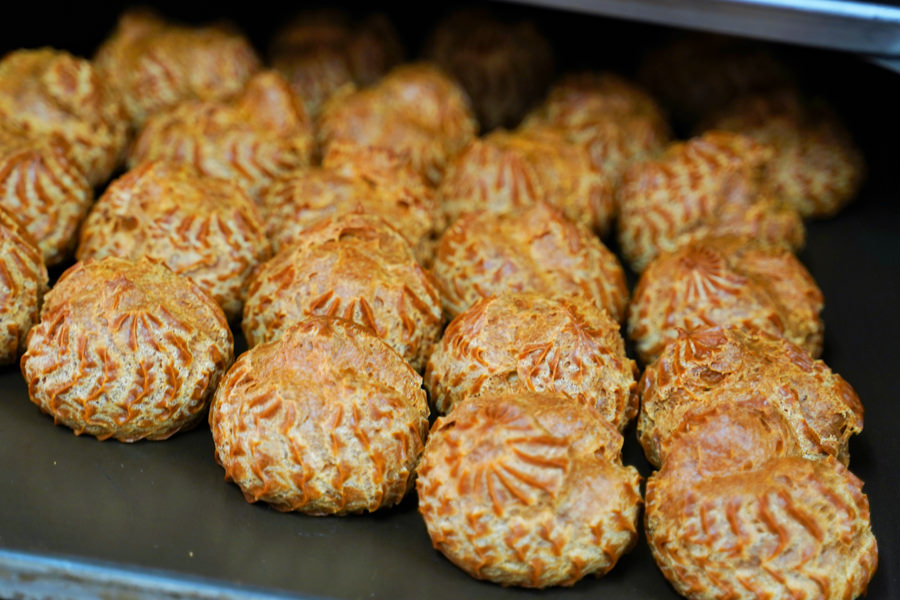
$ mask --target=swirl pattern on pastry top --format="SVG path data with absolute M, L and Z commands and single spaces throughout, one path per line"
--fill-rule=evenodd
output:
M 147 162 L 113 182 L 92 209 L 82 228 L 77 255 L 79 259 L 117 256 L 134 260 L 145 257 L 161 262 L 177 274 L 190 278 L 221 305 L 229 320 L 239 316 L 246 292 L 246 287 L 255 267 L 270 256 L 271 250 L 259 210 L 240 188 L 225 180 L 200 176 L 187 166 L 163 161 Z
M 25 348 L 28 331 L 38 320 L 43 297 L 48 288 L 49 276 L 40 251 L 30 235 L 7 211 L 0 208 L 0 364 L 9 364 L 16 361 Z
M 227 477 L 239 486 L 248 502 L 265 501 L 278 510 L 323 515 L 369 511 L 399 503 L 413 484 L 415 467 L 423 448 L 428 426 L 428 407 L 420 377 L 404 360 L 367 329 L 341 319 L 314 317 L 291 326 L 279 339 L 253 347 L 236 361 L 218 388 L 208 417 L 216 449 L 216 460 L 224 467 Z
M 385 147 L 407 154 L 411 163 L 431 185 L 438 185 L 449 161 L 475 137 L 477 126 L 465 94 L 457 84 L 439 68 L 426 63 L 413 63 L 394 68 L 375 85 L 359 90 L 348 87 L 342 92 L 335 94 L 324 106 L 317 123 L 319 144 L 325 155 L 333 142 L 342 141 L 351 146 L 368 146 Z
M 278 175 L 311 164 L 314 142 L 312 125 L 301 104 L 293 96 L 283 78 L 275 72 L 265 71 L 252 77 L 240 95 L 228 101 L 184 102 L 171 110 L 149 117 L 131 149 L 128 162 L 132 168 L 143 162 L 163 159 L 190 165 L 203 175 L 228 179 L 242 186 L 253 199 L 258 198 L 260 190 Z
M 422 371 L 443 326 L 440 297 L 430 275 L 417 263 L 407 240 L 378 216 L 359 213 L 350 213 L 321 221 L 304 231 L 298 240 L 282 249 L 270 260 L 260 265 L 250 284 L 241 327 L 250 346 L 275 339 L 292 325 L 314 315 L 340 317 L 369 328 L 409 362 L 417 370 Z
M 681 426 L 661 469 L 647 481 L 645 527 L 650 548 L 663 573 L 681 595 L 693 600 L 735 598 L 787 597 L 809 599 L 855 598 L 863 593 L 877 565 L 877 543 L 871 531 L 868 501 L 862 490 L 862 482 L 831 456 L 818 460 L 805 459 L 791 427 L 764 399 L 756 396 L 721 404 L 706 412 L 692 414 Z
M 76 245 L 79 226 L 89 210 L 93 199 L 93 190 L 78 166 L 70 157 L 70 147 L 64 139 L 55 135 L 34 137 L 3 123 L 0 127 L 0 207 L 13 214 L 37 244 L 47 265 L 53 266 L 67 259 Z
M 541 588 L 554 585 L 571 585 L 588 574 L 601 575 L 608 572 L 637 539 L 636 527 L 641 503 L 638 474 L 635 468 L 621 466 L 620 453 L 623 437 L 599 413 L 562 394 L 521 393 L 468 398 L 434 423 L 417 471 L 418 505 L 435 548 L 472 576 L 502 584 Z
M 605 310 L 618 322 L 624 317 L 628 296 L 624 272 L 615 255 L 587 229 L 566 219 L 560 212 L 541 201 L 514 213 L 494 214 L 484 211 L 463 215 L 447 230 L 439 241 L 432 270 L 441 288 L 444 311 L 452 319 L 479 299 L 507 292 L 531 292 L 572 301 L 587 302 Z
M 573 72 L 563 77 L 553 85 L 544 101 L 527 116 L 522 128 L 551 127 L 558 129 L 569 141 L 586 147 L 594 165 L 612 181 L 617 182 L 626 166 L 632 162 L 653 156 L 662 151 L 672 135 L 662 111 L 653 98 L 637 85 L 611 72 Z
M 750 326 L 791 341 L 816 357 L 821 355 L 825 329 L 820 316 L 824 297 L 812 277 L 800 261 L 785 247 L 740 237 L 724 236 L 703 239 L 686 245 L 671 253 L 661 255 L 651 262 L 639 279 L 629 306 L 628 337 L 635 342 L 637 353 L 642 362 L 649 364 L 661 353 L 665 345 L 678 337 L 679 331 L 705 327 L 732 325 Z
M 467 212 L 486 210 L 498 213 L 515 211 L 539 201 L 544 201 L 560 210 L 566 217 L 603 235 L 609 230 L 614 214 L 614 190 L 608 179 L 594 167 L 587 152 L 583 147 L 569 142 L 552 128 L 534 128 L 513 132 L 498 130 L 473 141 L 450 164 L 439 189 L 440 203 L 448 225 Z
M 418 260 L 424 265 L 430 264 L 440 222 L 435 194 L 422 178 L 401 155 L 386 148 L 346 148 L 341 142 L 330 146 L 320 168 L 314 167 L 288 172 L 280 176 L 261 194 L 260 205 L 266 221 L 269 237 L 277 247 L 288 244 L 302 235 L 302 231 L 320 219 L 350 212 L 363 212 L 380 216 L 400 232 L 412 246 Z
M 641 272 L 658 253 L 672 251 L 693 240 L 714 235 L 742 235 L 786 244 L 796 249 L 802 246 L 804 239 L 803 223 L 798 213 L 767 195 L 763 186 L 766 171 L 773 155 L 771 148 L 761 145 L 747 137 L 727 132 L 710 131 L 699 137 L 670 145 L 660 157 L 631 165 L 624 173 L 617 191 L 619 207 L 618 236 L 623 255 L 635 271 Z
M 753 394 L 765 398 L 790 426 L 805 457 L 814 458 L 831 455 L 844 464 L 849 462 L 848 443 L 851 436 L 861 431 L 863 426 L 863 407 L 853 388 L 820 360 L 813 360 L 806 351 L 783 338 L 750 328 L 740 327 L 713 327 L 679 332 L 677 338 L 666 346 L 659 358 L 645 369 L 640 382 L 641 411 L 638 423 L 638 435 L 649 461 L 658 466 L 664 462 L 672 437 L 689 414 Z
M 741 97 L 704 122 L 703 127 L 740 133 L 773 148 L 775 153 L 767 178 L 767 186 L 775 196 L 796 209 L 805 217 L 825 217 L 834 215 L 855 197 L 863 181 L 865 170 L 864 158 L 834 111 L 822 101 L 807 101 L 794 89 L 780 89 Z
M 182 102 L 198 100 L 221 100 L 239 93 L 252 75 L 260 69 L 260 60 L 249 41 L 226 26 L 191 27 L 167 22 L 158 16 L 144 9 L 134 9 L 125 12 L 120 18 L 115 30 L 101 45 L 95 54 L 94 63 L 102 78 L 110 84 L 119 95 L 133 127 L 139 128 L 150 115 L 169 109 Z
M 468 397 L 532 391 L 566 393 L 582 403 L 593 407 L 621 431 L 637 413 L 636 366 L 626 355 L 618 324 L 604 311 L 588 304 L 573 304 L 563 299 L 552 300 L 536 294 L 511 293 L 479 300 L 449 324 L 429 360 L 425 376 L 426 387 L 438 412 L 445 414 L 457 403 Z
M 0 118 L 31 135 L 58 135 L 69 144 L 69 158 L 76 163 L 92 185 L 104 183 L 121 161 L 127 141 L 128 126 L 123 107 L 119 100 L 103 81 L 91 63 L 61 50 L 43 48 L 32 50 L 21 49 L 8 54 L 0 62 Z
M 233 359 L 233 339 L 221 308 L 189 279 L 178 277 L 162 265 L 143 260 L 137 262 L 111 257 L 96 261 L 79 262 L 65 272 L 46 296 L 40 323 L 31 329 L 21 364 L 32 401 L 57 422 L 72 428 L 75 433 L 130 442 L 142 439 L 162 440 L 201 421 L 219 379 Z

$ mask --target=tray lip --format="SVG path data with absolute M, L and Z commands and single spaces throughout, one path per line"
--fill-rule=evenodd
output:
M 690 2 L 674 2 L 670 0 L 500 0 L 507 2 L 583 12 L 667 26 L 684 27 L 773 41 L 865 54 L 900 56 L 900 7 L 880 2 L 863 2 L 856 0 L 694 0 Z
M 143 600 L 285 600 L 328 600 L 323 597 L 235 584 L 206 577 L 157 568 L 143 567 L 67 555 L 0 548 L 0 598 L 29 598 L 86 599 L 116 597 L 125 597 Z

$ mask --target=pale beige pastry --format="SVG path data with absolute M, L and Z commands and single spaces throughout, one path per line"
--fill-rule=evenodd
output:
M 380 216 L 400 232 L 412 246 L 418 260 L 423 264 L 429 264 L 437 236 L 440 219 L 434 192 L 402 156 L 386 148 L 353 148 L 344 153 L 345 146 L 339 143 L 331 146 L 321 166 L 286 172 L 274 180 L 260 195 L 260 207 L 265 219 L 268 235 L 277 249 L 302 236 L 302 231 L 320 219 L 350 212 L 363 212 Z
M 240 188 L 225 180 L 200 176 L 187 166 L 156 160 L 132 170 L 113 182 L 93 207 L 81 230 L 80 241 L 76 254 L 79 260 L 116 256 L 136 260 L 144 256 L 160 262 L 177 274 L 189 278 L 219 303 L 230 320 L 240 315 L 249 280 L 255 267 L 270 256 L 271 250 L 259 210 Z
M 225 469 L 226 478 L 239 486 L 248 502 L 264 501 L 280 511 L 297 511 L 317 515 L 365 512 L 397 504 L 413 486 L 414 470 L 423 449 L 428 426 L 428 407 L 420 376 L 398 355 L 368 329 L 340 319 L 314 317 L 291 326 L 278 340 L 255 346 L 239 357 L 218 388 L 209 415 L 217 462 Z
M 655 156 L 669 143 L 671 133 L 665 116 L 653 97 L 636 84 L 614 73 L 582 71 L 569 74 L 555 82 L 544 101 L 527 115 L 522 128 L 543 127 L 557 128 L 569 141 L 586 147 L 594 166 L 615 183 L 629 163 Z
M 43 297 L 48 288 L 48 273 L 40 251 L 30 235 L 7 211 L 0 208 L 0 364 L 8 364 L 16 362 L 25 347 L 28 331 L 38 320 Z
M 376 146 L 389 148 L 407 155 L 412 164 L 431 185 L 438 185 L 449 161 L 475 137 L 477 127 L 467 97 L 458 84 L 439 68 L 426 62 L 397 66 L 376 84 L 360 90 L 348 88 L 332 97 L 324 106 L 317 122 L 319 143 L 324 155 L 330 145 L 340 141 L 356 147 Z
M 544 201 L 560 210 L 570 220 L 580 223 L 602 235 L 609 230 L 614 216 L 615 202 L 613 185 L 594 165 L 584 146 L 572 143 L 554 129 L 534 127 L 514 132 L 497 130 L 470 143 L 450 164 L 439 188 L 440 204 L 449 225 L 463 214 L 483 210 L 500 213 L 519 210 L 538 201 Z
M 702 127 L 737 132 L 772 147 L 775 153 L 767 178 L 767 184 L 772 193 L 807 217 L 825 217 L 834 215 L 856 197 L 864 177 L 865 165 L 863 155 L 834 111 L 823 102 L 806 100 L 795 90 L 789 88 L 742 96 L 703 122 Z
M 425 383 L 435 409 L 443 415 L 467 397 L 532 391 L 564 393 L 595 409 L 619 430 L 623 429 L 637 413 L 636 364 L 625 354 L 625 345 L 617 323 L 604 311 L 590 304 L 573 304 L 563 299 L 553 300 L 537 294 L 508 293 L 478 301 L 449 324 L 429 360 L 425 375 Z
M 79 227 L 93 202 L 93 189 L 71 157 L 71 146 L 58 135 L 36 136 L 27 134 L 9 124 L 0 124 L 0 207 L 11 213 L 35 241 L 41 251 L 46 265 L 53 266 L 69 258 L 76 244 Z
M 616 322 L 623 320 L 628 299 L 624 272 L 615 255 L 586 228 L 568 220 L 557 210 L 541 201 L 512 213 L 496 214 L 486 211 L 466 214 L 459 219 L 441 236 L 431 270 L 439 283 L 445 313 L 452 319 L 480 299 L 506 292 L 531 292 L 575 302 L 584 302 L 606 310 Z
M 115 29 L 99 48 L 94 56 L 94 64 L 101 78 L 113 88 L 121 99 L 132 126 L 138 128 L 152 114 L 171 108 L 182 102 L 197 100 L 220 100 L 239 93 L 248 80 L 260 67 L 260 60 L 249 41 L 241 34 L 224 25 L 188 26 L 169 22 L 145 9 L 131 9 L 122 14 Z
M 388 18 L 382 14 L 372 14 L 357 20 L 352 19 L 347 13 L 332 9 L 310 9 L 302 12 L 277 31 L 271 43 L 269 55 L 272 66 L 284 75 L 294 93 L 298 95 L 311 117 L 316 117 L 325 101 L 348 82 L 360 87 L 373 84 L 392 68 L 403 62 L 405 52 L 399 36 Z
M 773 153 L 772 149 L 741 135 L 727 132 L 709 131 L 698 137 L 671 145 L 658 157 L 633 164 L 624 172 L 617 191 L 619 207 L 618 238 L 622 254 L 634 271 L 641 272 L 658 253 L 672 251 L 687 242 L 713 235 L 742 235 L 786 244 L 795 249 L 802 247 L 805 235 L 800 215 L 768 192 L 764 186 Z
M 252 77 L 239 95 L 227 101 L 202 101 L 186 102 L 149 118 L 131 148 L 128 158 L 130 168 L 151 160 L 164 159 L 189 165 L 205 176 L 229 179 L 241 186 L 256 200 L 261 190 L 280 174 L 309 165 L 312 161 L 314 138 L 312 124 L 303 107 L 290 91 L 285 80 L 274 71 L 264 71 Z
M 65 272 L 46 295 L 40 322 L 31 329 L 20 365 L 33 402 L 58 423 L 73 429 L 75 433 L 127 442 L 164 439 L 201 421 L 217 384 L 233 359 L 233 339 L 221 308 L 194 283 L 149 260 L 132 261 L 111 257 L 96 261 L 79 262 Z
M 734 398 L 703 413 L 692 414 L 674 439 L 661 469 L 647 480 L 645 530 L 655 561 L 678 593 L 691 600 L 781 598 L 851 599 L 863 595 L 878 563 L 877 545 L 871 529 L 869 506 L 861 481 L 831 456 L 815 461 L 806 457 L 784 417 L 759 396 L 746 399 Z
M 297 241 L 283 248 L 271 259 L 260 265 L 249 285 L 243 314 L 242 329 L 250 346 L 276 339 L 294 324 L 314 315 L 341 317 L 369 328 L 418 370 L 424 369 L 427 359 L 440 335 L 443 324 L 439 294 L 429 274 L 416 261 L 410 246 L 403 236 L 377 216 L 360 213 L 349 213 L 320 221 L 303 232 Z
M 471 576 L 505 585 L 539 588 L 560 585 L 571 585 L 587 575 L 605 575 L 636 542 L 641 501 L 638 470 L 621 464 L 622 435 L 596 411 L 560 393 L 524 393 L 476 396 L 454 406 L 449 414 L 438 418 L 431 430 L 417 473 L 418 505 L 434 547 Z
M 641 409 L 638 425 L 638 436 L 649 462 L 657 466 L 663 463 L 673 439 L 691 414 L 705 411 L 721 404 L 730 404 L 734 398 L 755 395 L 764 398 L 792 430 L 799 448 L 805 457 L 818 458 L 826 453 L 846 465 L 849 461 L 848 439 L 863 429 L 863 407 L 855 391 L 840 375 L 832 372 L 824 362 L 812 359 L 806 351 L 783 338 L 751 328 L 733 326 L 705 328 L 679 332 L 677 338 L 667 345 L 658 359 L 644 370 L 640 383 Z
M 753 327 L 786 339 L 802 348 L 815 358 L 822 353 L 824 338 L 824 326 L 820 315 L 824 302 L 822 293 L 805 267 L 787 248 L 745 238 L 721 237 L 702 239 L 656 258 L 642 274 L 634 290 L 628 316 L 628 336 L 634 343 L 639 359 L 648 365 L 663 351 L 666 344 L 678 338 L 679 331 L 705 326 L 726 325 Z
M 107 180 L 123 158 L 129 128 L 123 108 L 119 100 L 89 61 L 76 57 L 65 51 L 48 48 L 30 50 L 20 49 L 6 55 L 0 62 L 0 118 L 29 134 L 39 136 L 54 134 L 64 138 L 69 146 L 69 157 L 80 169 L 92 185 L 99 185 Z
M 445 69 L 458 80 L 471 100 L 476 116 L 483 131 L 501 127 L 514 127 L 545 91 L 553 76 L 555 59 L 552 46 L 532 21 L 524 20 L 509 22 L 495 17 L 488 10 L 469 8 L 455 11 L 440 21 L 426 43 L 425 56 Z

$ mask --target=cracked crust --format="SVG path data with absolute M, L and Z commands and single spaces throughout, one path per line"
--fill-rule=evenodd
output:
M 455 405 L 448 415 L 438 418 L 431 430 L 417 473 L 418 504 L 434 547 L 471 576 L 505 585 L 541 588 L 556 585 L 571 585 L 586 575 L 604 575 L 636 541 L 641 501 L 637 469 L 621 465 L 620 452 L 623 440 L 618 431 L 597 412 L 562 394 L 523 393 L 474 397 Z
M 20 365 L 29 389 L 29 398 L 44 412 L 79 435 L 86 434 L 102 439 L 113 438 L 123 442 L 164 439 L 201 421 L 218 381 L 233 359 L 233 340 L 220 306 L 190 280 L 177 276 L 161 265 L 145 260 L 135 262 L 111 257 L 96 261 L 79 262 L 65 272 L 45 297 L 40 323 L 31 329 Z
M 636 365 L 626 354 L 619 326 L 606 312 L 590 305 L 576 305 L 562 299 L 552 300 L 536 294 L 509 293 L 479 301 L 451 322 L 428 362 L 425 378 L 432 402 L 438 412 L 445 414 L 466 397 L 528 391 L 553 391 L 568 394 L 583 404 L 594 407 L 602 416 L 621 431 L 637 413 Z
M 216 393 L 209 415 L 217 462 L 225 469 L 226 478 L 239 486 L 248 502 L 264 501 L 280 511 L 298 511 L 314 515 L 343 514 L 375 510 L 398 503 L 412 487 L 415 468 L 423 448 L 428 425 L 428 407 L 420 376 L 394 351 L 365 328 L 341 319 L 314 317 L 292 326 L 277 340 L 255 346 L 239 358 L 225 376 Z

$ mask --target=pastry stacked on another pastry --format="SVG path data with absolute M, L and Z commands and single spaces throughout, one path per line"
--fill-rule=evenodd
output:
M 221 308 L 194 283 L 149 260 L 132 261 L 111 257 L 96 261 L 79 262 L 65 272 L 46 295 L 40 321 L 28 334 L 27 349 L 20 362 L 28 386 L 30 399 L 57 422 L 73 429 L 75 433 L 130 442 L 142 439 L 160 440 L 197 424 L 206 413 L 207 405 L 221 377 L 233 359 L 233 339 Z
M 650 364 L 669 342 L 677 338 L 680 330 L 717 325 L 752 326 L 790 341 L 816 357 L 821 354 L 824 338 L 824 326 L 820 316 L 824 297 L 812 277 L 800 261 L 785 247 L 739 237 L 719 237 L 698 240 L 654 259 L 640 277 L 629 306 L 628 335 L 635 345 L 638 356 L 644 364 Z
M 287 172 L 281 175 L 260 194 L 260 207 L 263 213 L 269 237 L 277 249 L 301 237 L 303 230 L 321 219 L 351 212 L 363 212 L 380 216 L 400 232 L 413 247 L 417 259 L 424 265 L 430 264 L 441 220 L 433 190 L 402 156 L 387 148 L 348 148 L 339 142 L 331 146 L 320 168 L 314 167 Z
M 602 235 L 608 231 L 613 219 L 615 202 L 613 188 L 609 181 L 593 164 L 585 148 L 569 142 L 560 134 L 550 128 L 533 128 L 514 132 L 498 130 L 473 141 L 450 164 L 439 189 L 441 207 L 448 225 L 464 214 L 484 210 L 495 213 L 514 212 L 541 200 L 555 207 L 571 220 L 580 223 Z
M 348 88 L 332 97 L 323 108 L 318 121 L 318 139 L 323 154 L 327 154 L 329 146 L 336 142 L 346 142 L 350 148 L 371 146 L 386 147 L 406 154 L 414 167 L 432 185 L 438 185 L 449 161 L 475 137 L 477 126 L 465 93 L 453 80 L 438 67 L 425 63 L 416 63 L 396 67 L 375 85 L 356 91 Z
M 877 566 L 877 544 L 871 530 L 869 506 L 860 480 L 832 456 L 808 457 L 785 413 L 775 409 L 764 396 L 736 397 L 686 416 L 670 441 L 661 469 L 648 478 L 646 492 L 645 531 L 653 555 L 663 573 L 679 593 L 692 600 L 732 598 L 821 598 L 831 600 L 855 598 L 863 594 Z
M 53 266 L 67 259 L 76 245 L 78 230 L 92 203 L 93 193 L 91 186 L 71 157 L 71 146 L 59 135 L 33 136 L 0 121 L 0 207 L 11 213 L 35 241 L 47 266 Z
M 556 82 L 541 105 L 530 113 L 523 123 L 523 128 L 550 127 L 558 129 L 569 141 L 586 147 L 594 165 L 612 181 L 617 182 L 625 168 L 632 162 L 651 157 L 661 152 L 671 136 L 665 117 L 654 99 L 640 87 L 615 74 L 607 72 L 580 72 L 568 75 Z
M 620 455 L 623 439 L 618 430 L 594 409 L 563 394 L 522 392 L 472 397 L 455 405 L 446 416 L 438 418 L 431 430 L 416 476 L 419 507 L 434 547 L 471 576 L 505 585 L 541 588 L 556 585 L 571 585 L 587 575 L 605 575 L 636 542 L 641 501 L 637 469 L 622 465 Z
M 123 157 L 129 128 L 126 116 L 118 97 L 112 92 L 90 62 L 60 50 L 44 48 L 35 50 L 18 50 L 8 54 L 0 62 L 0 120 L 11 124 L 30 136 L 58 135 L 68 143 L 70 157 L 93 186 L 107 181 Z
M 574 304 L 564 299 L 554 300 L 536 294 L 508 293 L 478 301 L 449 324 L 429 360 L 424 379 L 433 404 L 442 415 L 468 397 L 532 391 L 565 393 L 585 405 L 593 407 L 610 423 L 621 431 L 637 413 L 636 366 L 626 355 L 618 324 L 604 311 L 590 304 Z
M 94 58 L 94 63 L 102 80 L 108 83 L 120 97 L 132 126 L 137 129 L 151 115 L 189 100 L 220 100 L 239 93 L 249 78 L 260 68 L 260 61 L 249 41 L 229 27 L 219 26 L 191 27 L 169 23 L 148 11 L 139 9 L 125 12 L 121 17 L 115 30 L 99 48 Z
M 396 353 L 368 329 L 341 319 L 314 317 L 290 326 L 279 339 L 255 346 L 239 358 L 225 376 L 216 393 L 209 414 L 217 461 L 225 468 L 226 478 L 238 484 L 248 502 L 264 501 L 279 510 L 321 515 L 372 511 L 398 503 L 413 486 L 415 468 L 423 448 L 428 426 L 428 407 L 420 376 Z
M 465 9 L 452 13 L 437 25 L 426 45 L 425 56 L 445 69 L 458 80 L 469 96 L 481 128 L 485 131 L 498 127 L 514 127 L 531 106 L 544 92 L 551 80 L 554 69 L 554 53 L 549 43 L 530 21 L 507 23 L 494 17 L 487 10 Z
M 767 178 L 767 185 L 773 194 L 797 210 L 805 217 L 827 217 L 835 214 L 855 197 L 862 183 L 865 167 L 863 156 L 834 112 L 822 102 L 807 101 L 795 90 L 788 88 L 742 96 L 706 120 L 702 127 L 736 132 L 773 147 L 775 153 Z
M 170 110 L 158 113 L 148 119 L 131 149 L 128 162 L 132 168 L 145 161 L 164 159 L 190 165 L 203 175 L 229 179 L 242 186 L 253 198 L 278 175 L 311 164 L 314 142 L 312 124 L 301 104 L 294 97 L 282 76 L 270 70 L 253 76 L 239 95 L 227 101 L 201 101 L 185 102 Z
M 795 249 L 802 246 L 804 239 L 803 223 L 798 213 L 768 194 L 764 185 L 773 151 L 747 137 L 727 132 L 710 131 L 699 137 L 670 145 L 660 157 L 631 165 L 624 173 L 617 191 L 619 206 L 618 237 L 623 256 L 636 272 L 641 272 L 658 253 L 671 251 L 688 242 L 709 236 L 724 235 L 740 235 L 786 244 Z
M 259 210 L 239 187 L 225 180 L 200 176 L 187 166 L 161 161 L 144 163 L 113 182 L 92 209 L 82 228 L 77 256 L 80 260 L 116 256 L 135 260 L 145 257 L 161 262 L 174 272 L 189 278 L 219 303 L 230 320 L 240 315 L 249 279 L 256 265 L 269 257 L 271 250 Z
M 30 329 L 38 320 L 43 297 L 48 288 L 48 273 L 39 249 L 29 234 L 8 212 L 0 208 L 0 292 L 0 364 L 14 363 L 25 348 L 26 337 Z
M 260 265 L 250 283 L 242 321 L 242 329 L 250 346 L 276 339 L 294 324 L 316 314 L 343 318 L 367 327 L 408 361 L 417 371 L 421 371 L 440 335 L 443 323 L 440 297 L 430 275 L 417 262 L 410 246 L 400 233 L 377 216 L 363 213 L 349 213 L 320 221 L 303 231 L 295 242 L 283 247 L 274 257 Z
M 350 83 L 360 87 L 371 85 L 403 60 L 405 51 L 397 33 L 385 15 L 374 14 L 355 22 L 344 13 L 335 10 L 321 9 L 305 11 L 278 31 L 272 41 L 269 52 L 272 66 L 284 75 L 294 93 L 298 95 L 310 116 L 315 118 L 326 100 L 346 84 Z
M 438 244 L 432 271 L 439 284 L 445 313 L 452 319 L 480 299 L 508 292 L 533 292 L 549 297 L 591 304 L 606 311 L 619 323 L 624 317 L 628 296 L 624 272 L 615 255 L 586 228 L 567 219 L 558 210 L 540 201 L 513 213 L 496 214 L 486 211 L 470 213 L 459 218 L 444 234 Z

